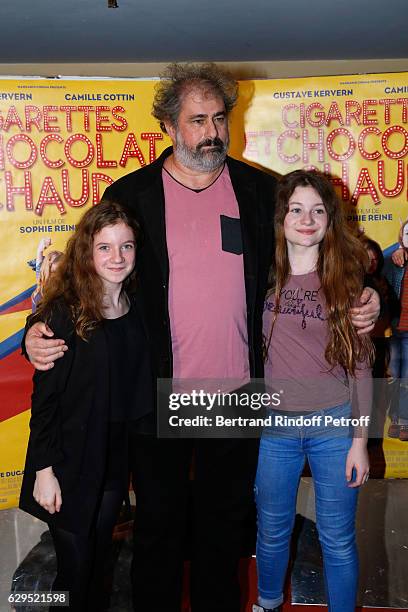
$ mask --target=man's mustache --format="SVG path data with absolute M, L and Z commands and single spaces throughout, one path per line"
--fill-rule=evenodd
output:
M 224 143 L 220 138 L 216 137 L 213 139 L 206 139 L 198 144 L 196 148 L 198 150 L 202 149 L 204 147 L 216 147 L 221 149 L 224 148 L 225 144 Z

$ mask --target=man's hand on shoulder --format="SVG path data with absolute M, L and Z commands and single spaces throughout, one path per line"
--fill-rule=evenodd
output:
M 373 288 L 365 287 L 360 298 L 360 306 L 350 309 L 351 321 L 355 328 L 356 328 L 359 335 L 369 333 L 374 327 L 380 313 L 380 301 L 379 294 Z
M 63 339 L 50 339 L 54 336 L 54 332 L 44 322 L 36 322 L 28 331 L 25 340 L 26 351 L 30 361 L 37 370 L 45 371 L 51 369 L 54 365 L 54 361 L 64 356 L 64 352 L 68 349 Z

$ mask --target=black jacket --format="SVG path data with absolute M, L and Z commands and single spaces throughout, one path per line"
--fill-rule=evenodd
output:
M 30 423 L 30 436 L 20 498 L 20 508 L 48 523 L 56 523 L 61 527 L 71 531 L 87 533 L 94 518 L 104 477 L 108 438 L 109 400 L 109 359 L 107 342 L 102 325 L 93 332 L 88 342 L 81 340 L 75 333 L 70 314 L 62 303 L 58 301 L 49 323 L 56 336 L 65 340 L 69 348 L 62 359 L 56 360 L 53 369 L 44 372 L 36 371 L 33 378 L 32 413 Z M 51 515 L 33 499 L 33 489 L 36 471 L 51 465 L 61 487 L 63 501 L 60 513 Z
M 160 378 L 172 378 L 172 349 L 168 305 L 169 264 L 166 240 L 164 191 L 161 173 L 164 161 L 173 151 L 168 147 L 154 163 L 121 178 L 106 189 L 104 198 L 120 202 L 131 210 L 140 224 L 143 232 L 143 242 L 137 253 L 137 265 L 140 282 L 137 294 L 150 343 L 155 375 Z M 268 273 L 274 251 L 273 236 L 273 220 L 276 182 L 275 178 L 244 163 L 227 157 L 228 169 L 239 208 L 243 243 L 244 272 L 245 280 L 250 371 L 252 377 L 263 377 L 262 342 L 262 316 Z

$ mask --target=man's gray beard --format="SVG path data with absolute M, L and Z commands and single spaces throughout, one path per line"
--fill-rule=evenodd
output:
M 190 148 L 180 139 L 176 137 L 176 143 L 174 149 L 174 154 L 178 162 L 190 170 L 197 170 L 202 172 L 209 173 L 219 168 L 224 164 L 227 154 L 229 144 L 229 140 L 223 144 L 222 150 L 204 151 L 202 149 L 194 150 Z

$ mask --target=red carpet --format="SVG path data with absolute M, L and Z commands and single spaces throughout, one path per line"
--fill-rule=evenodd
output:
M 252 612 L 252 603 L 256 603 L 257 589 L 256 564 L 254 559 L 251 559 L 249 566 L 245 571 L 245 566 L 243 562 L 244 576 L 244 585 L 245 583 L 245 573 L 247 577 L 246 582 L 248 583 L 249 578 L 248 601 L 247 605 L 243 608 L 243 612 Z M 290 593 L 288 587 L 285 598 L 285 603 L 283 607 L 283 612 L 327 612 L 327 606 L 319 606 L 313 605 L 309 606 L 305 605 L 292 605 L 290 602 Z M 359 607 L 355 610 L 360 611 L 362 610 L 367 611 L 374 610 L 377 612 L 390 612 L 391 608 L 361 608 Z
M 242 612 L 252 612 L 252 604 L 256 603 L 257 589 L 256 564 L 254 559 L 249 560 L 242 560 L 241 567 L 241 587 L 246 603 L 242 608 Z M 283 612 L 327 612 L 327 606 L 305 605 L 292 605 L 290 602 L 290 593 L 288 588 L 285 597 L 285 602 L 283 608 Z M 188 563 L 186 563 L 185 580 L 185 594 L 182 612 L 189 612 L 188 593 L 188 576 L 189 572 Z M 357 607 L 355 612 L 370 612 L 371 610 L 377 612 L 393 612 L 392 608 L 365 608 Z

